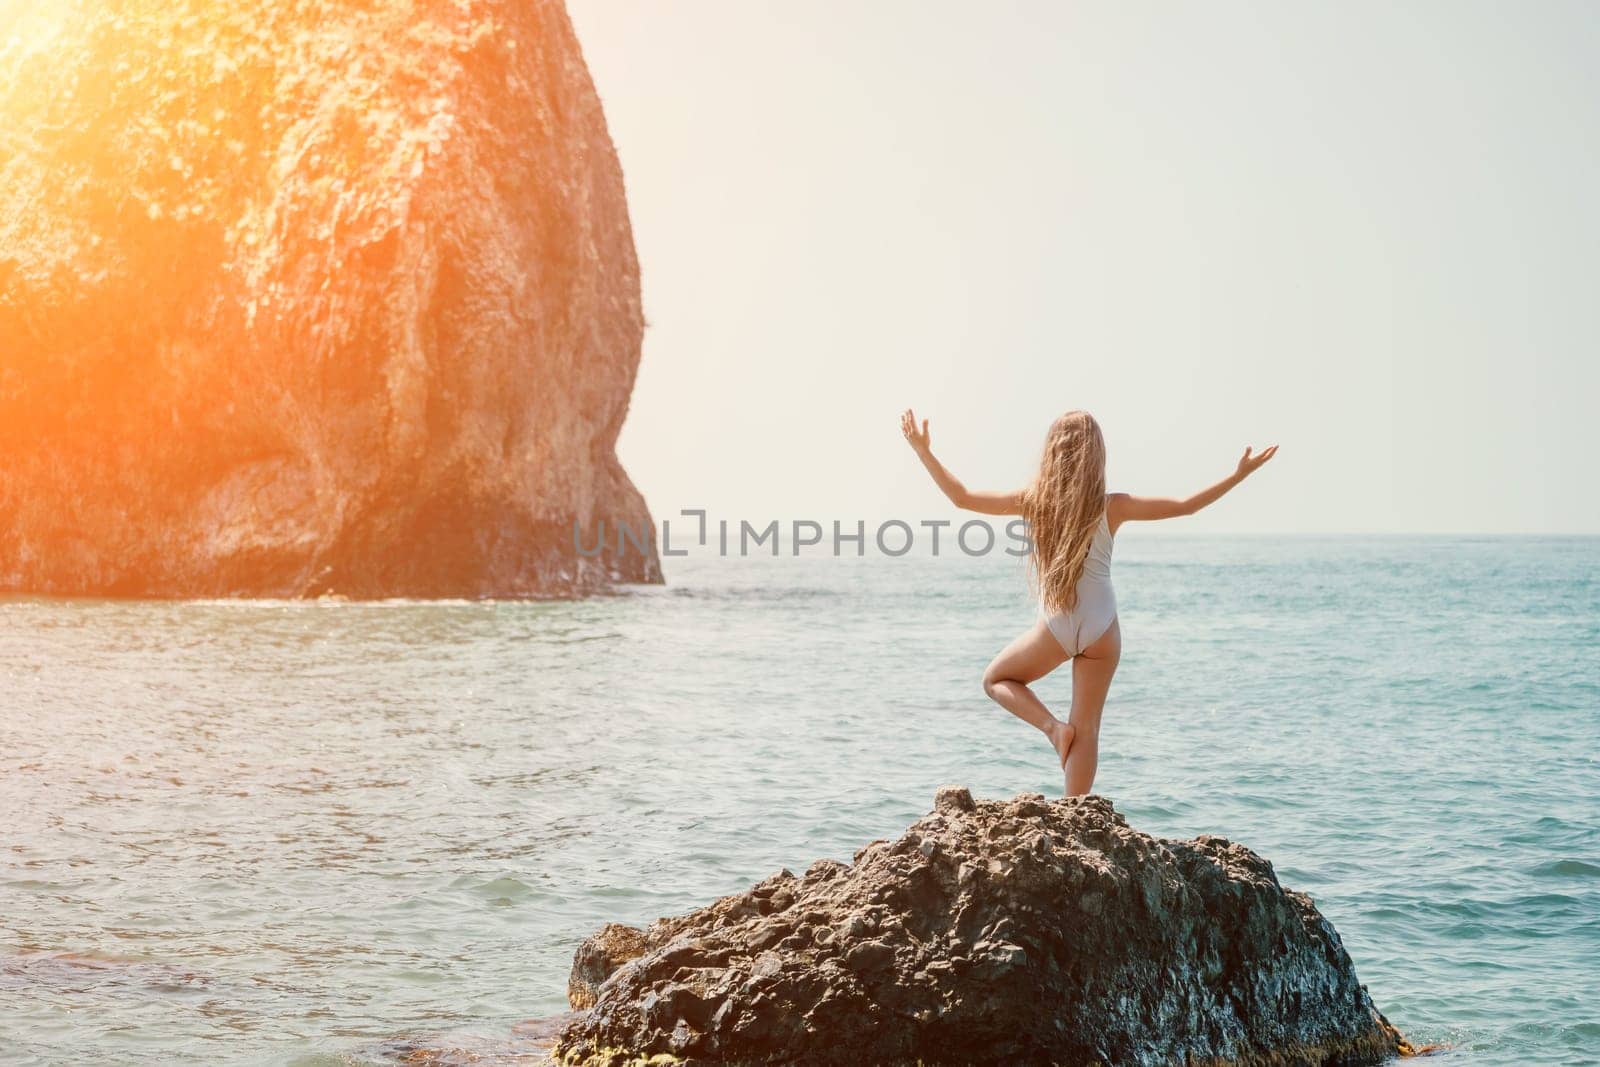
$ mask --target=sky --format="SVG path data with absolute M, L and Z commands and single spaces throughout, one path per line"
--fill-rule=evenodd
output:
M 953 516 L 899 433 L 906 406 L 929 419 L 935 454 L 972 488 L 1017 489 L 1031 477 L 1049 421 L 1071 407 L 1093 411 L 1107 435 L 1109 489 L 1152 495 L 1184 495 L 1229 474 L 1245 445 L 1281 445 L 1269 465 L 1209 510 L 1168 524 L 1190 532 L 1600 533 L 1593 466 L 1600 453 L 1600 195 L 1600 5 L 1578 2 L 1147 3 L 672 0 L 568 0 L 620 156 L 640 260 L 647 325 L 640 374 L 617 451 L 658 518 L 695 506 L 737 520 Z

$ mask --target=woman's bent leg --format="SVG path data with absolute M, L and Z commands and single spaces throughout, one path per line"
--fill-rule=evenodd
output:
M 1091 790 L 1097 767 L 1098 749 L 1098 733 L 1105 700 L 1120 657 L 1120 623 L 1114 618 L 1106 632 L 1073 660 L 1073 695 L 1069 721 L 1076 733 L 1065 763 L 1065 791 L 1068 796 L 1086 794 Z
M 989 665 L 983 677 L 983 691 L 999 704 L 1046 734 L 1058 754 L 1058 760 L 1065 760 L 1073 743 L 1072 728 L 1051 714 L 1027 684 L 1047 674 L 1069 658 L 1059 642 L 1041 620 L 1005 648 Z

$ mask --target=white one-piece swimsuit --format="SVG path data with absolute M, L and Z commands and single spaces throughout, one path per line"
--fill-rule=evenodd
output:
M 1113 540 L 1106 515 L 1102 512 L 1077 587 L 1077 603 L 1071 612 L 1048 613 L 1041 600 L 1039 614 L 1069 656 L 1076 656 L 1105 633 L 1117 615 L 1116 599 L 1110 576 L 1110 568 Z

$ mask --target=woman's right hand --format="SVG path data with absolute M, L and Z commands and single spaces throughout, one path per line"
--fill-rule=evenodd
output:
M 922 420 L 920 433 L 917 427 L 917 421 L 912 410 L 908 408 L 902 415 L 901 423 L 903 434 L 914 450 L 920 453 L 928 451 L 930 445 L 930 437 L 927 419 Z

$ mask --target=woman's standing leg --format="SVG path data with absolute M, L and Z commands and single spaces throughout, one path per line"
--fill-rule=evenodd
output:
M 1021 635 L 997 655 L 984 672 L 983 685 L 985 693 L 1002 706 L 1046 734 L 1058 754 L 1058 761 L 1064 760 L 1073 743 L 1072 728 L 1052 714 L 1027 685 L 1047 674 L 1068 658 L 1066 651 L 1041 620 L 1033 628 Z
M 1120 623 L 1115 617 L 1107 631 L 1073 660 L 1073 695 L 1069 721 L 1075 733 L 1065 764 L 1065 789 L 1067 796 L 1090 793 L 1097 767 L 1098 733 L 1105 700 L 1120 657 Z

